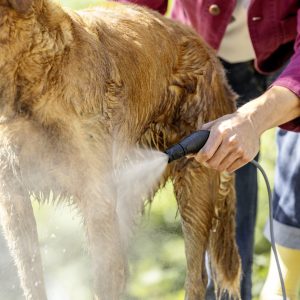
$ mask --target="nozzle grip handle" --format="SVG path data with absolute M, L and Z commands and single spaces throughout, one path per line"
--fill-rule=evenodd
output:
M 179 144 L 181 145 L 185 152 L 185 155 L 191 154 L 195 154 L 200 151 L 207 141 L 209 137 L 210 131 L 206 130 L 201 130 L 194 132 L 190 135 L 181 141 L 180 142 Z
M 169 163 L 173 161 L 181 158 L 189 154 L 195 154 L 199 151 L 200 151 L 207 141 L 209 137 L 210 131 L 206 130 L 200 130 L 195 132 L 194 132 L 190 135 L 171 147 L 165 151 L 169 158 Z

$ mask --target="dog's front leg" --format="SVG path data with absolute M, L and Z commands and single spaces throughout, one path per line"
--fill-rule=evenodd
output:
M 107 190 L 107 185 L 98 183 L 97 188 L 93 187 L 86 191 L 84 204 L 81 210 L 83 215 L 84 221 L 86 227 L 92 261 L 93 276 L 94 282 L 94 300 L 119 300 L 125 285 L 126 260 L 124 248 L 121 242 L 118 219 L 116 212 L 116 204 L 111 192 Z
M 19 276 L 26 300 L 47 300 L 44 284 L 41 260 L 36 224 L 29 196 L 23 189 L 19 180 L 12 171 L 2 171 L 0 178 L 0 219 L 2 224 L 5 237 L 7 241 L 8 245 L 17 267 Z

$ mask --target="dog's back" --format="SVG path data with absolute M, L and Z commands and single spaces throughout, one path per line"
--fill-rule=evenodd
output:
M 22 286 L 28 299 L 46 300 L 35 222 L 27 191 L 47 191 L 53 189 L 60 193 L 72 196 L 85 221 L 93 261 L 95 284 L 95 299 L 118 299 L 124 287 L 126 268 L 124 250 L 116 207 L 115 192 L 107 182 L 113 178 L 104 177 L 113 166 L 123 159 L 128 147 L 137 144 L 163 150 L 199 127 L 204 123 L 234 110 L 234 96 L 225 81 L 223 71 L 213 51 L 191 30 L 148 10 L 132 6 L 116 5 L 77 13 L 64 11 L 58 6 L 46 0 L 25 0 L 20 2 L 12 0 L 0 7 L 4 22 L 0 31 L 0 35 L 3 46 L 0 52 L 1 119 L 1 193 L 0 208 L 5 234 L 19 270 Z M 203 299 L 206 279 L 204 264 L 204 252 L 209 249 L 216 284 L 220 290 L 226 289 L 236 297 L 238 293 L 240 265 L 234 238 L 234 197 L 232 176 L 209 170 L 197 164 L 194 160 L 183 159 L 167 168 L 162 183 L 170 176 L 173 180 L 185 237 L 188 273 L 186 282 L 187 300 Z M 118 154 L 112 156 L 116 142 L 119 147 Z M 31 266 L 32 259 L 35 263 L 34 271 Z

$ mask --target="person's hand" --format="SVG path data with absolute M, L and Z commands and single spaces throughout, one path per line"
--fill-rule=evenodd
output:
M 246 114 L 240 112 L 236 112 L 230 115 L 226 115 L 216 120 L 204 125 L 201 129 L 210 130 L 210 135 L 206 144 L 195 157 L 197 161 L 204 163 L 209 167 L 221 171 L 225 171 L 232 172 L 249 162 L 255 157 L 259 150 L 259 134 L 253 125 L 250 117 Z
M 254 158 L 259 150 L 259 139 L 261 134 L 268 129 L 283 124 L 300 116 L 300 101 L 299 97 L 287 88 L 279 86 L 274 86 L 262 95 L 239 108 L 237 112 L 222 117 L 216 120 L 206 124 L 201 129 L 211 130 L 209 139 L 205 145 L 195 157 L 198 161 L 216 170 L 232 172 L 241 167 Z

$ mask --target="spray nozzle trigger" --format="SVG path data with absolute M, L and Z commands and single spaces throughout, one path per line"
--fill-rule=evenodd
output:
M 183 157 L 189 154 L 196 154 L 205 144 L 208 139 L 210 132 L 211 131 L 205 130 L 201 130 L 194 132 L 190 135 L 171 147 L 165 151 L 169 158 L 169 163 L 173 161 Z

